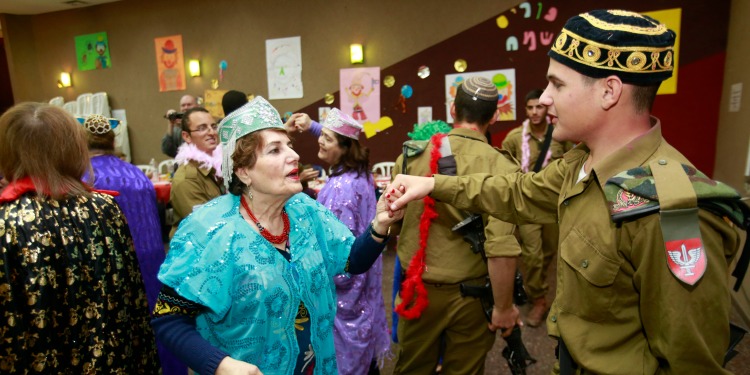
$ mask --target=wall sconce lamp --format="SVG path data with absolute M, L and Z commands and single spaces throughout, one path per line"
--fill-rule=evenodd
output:
M 350 47 L 350 53 L 351 63 L 354 64 L 358 64 L 363 63 L 364 59 L 363 48 L 362 44 L 351 44 Z
M 199 60 L 195 59 L 191 59 L 193 60 L 189 60 L 189 65 L 188 63 L 189 71 L 190 75 L 193 77 L 198 77 L 201 75 L 200 68 L 200 64 Z
M 70 73 L 65 72 L 61 72 L 59 80 L 57 82 L 58 87 L 61 88 L 69 87 L 72 85 L 71 82 L 71 78 Z

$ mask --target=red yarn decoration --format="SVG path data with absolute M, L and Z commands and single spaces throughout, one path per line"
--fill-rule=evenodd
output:
M 288 235 L 290 231 L 290 224 L 287 213 L 284 209 L 282 212 L 282 218 L 284 227 L 281 235 L 276 236 L 272 234 L 265 228 L 261 225 L 259 221 L 254 215 L 250 209 L 245 199 L 244 195 L 242 195 L 240 200 L 243 207 L 246 211 L 252 220 L 258 228 L 260 234 L 267 240 L 273 244 L 279 244 L 283 243 L 288 240 Z
M 394 310 L 402 317 L 406 319 L 412 319 L 419 318 L 428 305 L 427 291 L 422 280 L 422 275 L 425 269 L 426 248 L 430 225 L 438 215 L 435 209 L 435 200 L 428 196 L 424 198 L 424 210 L 420 218 L 419 228 L 420 232 L 419 243 L 419 248 L 415 255 L 412 259 L 407 269 L 400 293 L 402 301 Z M 437 173 L 438 161 L 441 158 L 440 149 L 442 141 L 446 134 L 436 134 L 430 139 L 433 147 L 430 154 L 430 175 Z

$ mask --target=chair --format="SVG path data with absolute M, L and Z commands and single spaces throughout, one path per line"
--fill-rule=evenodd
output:
M 165 174 L 170 174 L 174 172 L 175 168 L 175 163 L 176 163 L 174 159 L 166 159 L 168 160 L 161 161 L 158 165 L 158 171 L 160 175 Z
M 152 177 L 157 171 L 150 165 L 145 165 L 141 164 L 143 165 L 136 165 L 147 177 L 152 178 Z
M 391 176 L 392 171 L 394 166 L 395 166 L 395 162 L 380 162 L 373 165 L 372 171 L 373 173 L 377 173 L 384 177 L 387 176 Z
M 65 110 L 69 113 L 74 116 L 78 116 L 79 114 L 78 109 L 78 105 L 77 101 L 72 101 L 64 103 L 63 108 Z
M 78 115 L 85 118 L 86 117 L 93 114 L 92 109 L 92 93 L 85 93 L 79 95 L 77 99 L 78 107 Z

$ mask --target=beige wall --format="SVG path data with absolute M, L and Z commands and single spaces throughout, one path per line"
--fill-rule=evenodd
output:
M 731 185 L 737 189 L 745 196 L 750 195 L 750 191 L 745 190 L 744 179 L 750 141 L 750 102 L 748 98 L 750 94 L 750 69 L 750 49 L 747 44 L 750 37 L 750 25 L 746 20 L 750 12 L 750 2 L 743 0 L 733 0 L 731 8 L 727 54 L 720 112 L 720 117 L 717 138 L 717 151 L 714 177 Z M 739 112 L 729 112 L 731 84 L 743 83 L 744 90 Z
M 46 101 L 61 94 L 66 100 L 74 100 L 80 93 L 106 91 L 109 95 L 111 109 L 126 109 L 130 133 L 131 149 L 135 163 L 145 163 L 152 157 L 163 160 L 159 142 L 167 125 L 162 116 L 167 109 L 176 107 L 180 97 L 186 93 L 200 95 L 209 88 L 211 79 L 218 77 L 218 62 L 225 59 L 229 63 L 220 89 L 235 89 L 267 96 L 267 84 L 265 68 L 265 39 L 302 36 L 304 99 L 271 101 L 281 113 L 296 110 L 322 98 L 325 93 L 338 91 L 339 69 L 351 67 L 347 50 L 350 43 L 361 42 L 365 45 L 366 66 L 386 67 L 504 11 L 518 2 L 510 0 L 474 0 L 460 4 L 449 0 L 413 1 L 391 0 L 372 1 L 330 0 L 323 6 L 317 1 L 274 1 L 220 0 L 212 1 L 182 0 L 176 8 L 176 2 L 163 0 L 128 0 L 97 6 L 33 16 L 4 16 L 3 28 L 15 101 Z M 153 38 L 182 34 L 186 59 L 199 58 L 202 64 L 202 78 L 188 78 L 187 91 L 159 93 Z M 107 31 L 112 62 L 111 69 L 80 72 L 76 67 L 74 36 Z M 73 88 L 57 89 L 57 77 L 62 70 L 72 72 Z

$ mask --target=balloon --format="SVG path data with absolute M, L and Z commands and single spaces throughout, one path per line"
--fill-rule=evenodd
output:
M 405 98 L 410 98 L 413 94 L 413 90 L 411 86 L 409 85 L 403 85 L 401 89 L 401 93 L 404 97 Z
M 221 60 L 223 61 L 220 61 L 219 66 L 221 70 L 226 70 L 228 65 L 226 61 L 225 60 Z
M 395 77 L 391 75 L 388 75 L 384 77 L 383 83 L 386 87 L 390 88 L 391 87 L 395 84 Z

